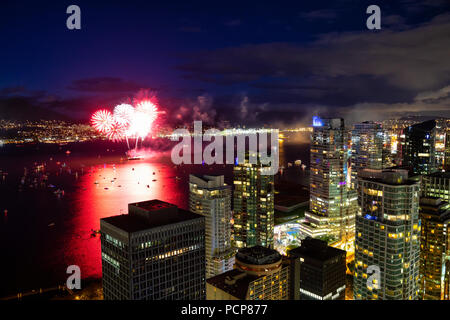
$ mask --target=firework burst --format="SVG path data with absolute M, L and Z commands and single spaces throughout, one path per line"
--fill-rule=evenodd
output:
M 137 102 L 135 107 L 129 104 L 121 104 L 116 106 L 113 113 L 103 109 L 94 113 L 91 118 L 91 124 L 97 131 L 103 134 L 109 139 L 113 141 L 120 141 L 125 139 L 129 147 L 129 139 L 134 139 L 137 150 L 139 138 L 141 142 L 149 135 L 159 112 L 158 111 L 156 104 L 148 99 L 145 99 Z
M 115 121 L 110 128 L 105 134 L 107 138 L 115 142 L 122 141 L 126 136 L 126 127 L 124 124 L 120 123 L 117 121 Z
M 99 110 L 92 115 L 91 121 L 92 125 L 95 129 L 101 133 L 106 133 L 110 130 L 113 125 L 115 121 L 113 115 L 108 110 L 102 109 L 103 110 Z

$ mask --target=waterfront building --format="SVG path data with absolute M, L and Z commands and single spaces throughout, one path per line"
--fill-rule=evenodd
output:
M 363 170 L 359 176 L 358 187 L 358 199 L 360 210 L 356 218 L 354 292 L 354 299 L 363 300 L 393 300 L 418 299 L 420 225 L 419 210 L 420 182 L 409 180 L 407 170 Z
M 179 208 L 175 205 L 158 200 L 151 200 L 128 204 L 128 214 L 108 217 L 100 220 L 103 292 L 105 300 L 205 300 L 205 218 L 197 214 Z
M 353 243 L 354 231 L 354 220 L 357 207 L 357 201 L 356 192 L 351 189 L 350 166 L 351 151 L 348 145 L 349 138 L 348 132 L 344 129 L 344 119 L 324 119 L 314 118 L 310 155 L 310 208 L 305 214 L 305 219 L 300 225 L 301 232 L 306 236 L 326 238 L 330 241 L 339 241 L 344 244 L 344 248 Z
M 267 166 L 258 163 L 252 165 L 246 157 L 244 162 L 235 165 L 233 171 L 234 186 L 233 199 L 233 217 L 234 223 L 233 228 L 234 244 L 236 248 L 252 247 L 258 245 L 270 248 L 273 248 L 274 242 L 274 175 L 263 175 L 263 170 L 267 170 Z
M 420 267 L 419 271 L 420 275 L 420 299 L 427 300 L 449 300 L 450 257 L 450 238 L 448 233 L 448 229 L 450 221 L 450 212 L 448 203 L 439 198 L 426 197 L 420 199 L 421 238 L 420 243 Z
M 205 217 L 205 239 L 206 275 L 206 279 L 233 269 L 235 251 L 232 247 L 231 242 L 231 235 L 232 231 L 231 222 L 232 217 L 231 206 L 231 187 L 224 183 L 224 176 L 211 176 L 207 175 L 203 176 L 190 175 L 189 180 L 190 197 L 189 198 L 189 207 L 190 211 L 201 215 Z

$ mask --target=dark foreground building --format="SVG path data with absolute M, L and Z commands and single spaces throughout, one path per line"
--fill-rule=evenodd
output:
M 300 295 L 300 300 L 344 300 L 345 296 L 346 278 L 346 251 L 328 246 L 326 242 L 321 240 L 308 237 L 302 241 L 301 247 L 290 250 L 288 254 L 291 261 L 291 265 L 295 265 L 293 261 L 299 259 L 300 263 L 299 278 L 291 276 L 291 288 L 299 287 Z M 300 284 L 296 283 L 295 278 L 300 279 Z
M 429 174 L 436 171 L 435 139 L 436 135 L 436 120 L 431 120 L 425 122 L 413 125 L 405 130 L 405 143 L 403 165 L 409 167 L 410 173 L 414 175 Z
M 102 261 L 103 291 L 105 300 L 200 300 L 206 298 L 205 283 L 205 224 L 204 217 L 185 210 L 180 209 L 176 206 L 159 200 L 151 200 L 128 205 L 129 214 L 109 217 L 100 220 Z

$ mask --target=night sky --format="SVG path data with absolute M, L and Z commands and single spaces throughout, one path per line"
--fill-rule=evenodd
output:
M 194 1 L 19 1 L 2 1 L 0 15 L 0 119 L 70 118 L 86 122 L 91 112 L 100 106 L 109 108 L 147 92 L 155 91 L 171 125 L 200 120 L 217 126 L 225 120 L 233 124 L 285 126 L 310 123 L 312 114 L 341 116 L 350 121 L 376 120 L 409 115 L 450 116 L 450 0 L 352 1 L 348 0 L 283 2 L 219 1 L 198 2 Z M 366 25 L 366 7 L 375 3 L 381 7 L 381 30 L 367 30 Z M 66 9 L 71 3 L 81 7 L 81 30 L 67 30 L 66 25 Z

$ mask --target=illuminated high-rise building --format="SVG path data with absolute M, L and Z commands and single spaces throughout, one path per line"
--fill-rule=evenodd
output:
M 450 134 L 448 131 L 446 134 L 445 142 L 444 161 L 444 168 L 446 171 L 450 171 Z
M 428 197 L 420 199 L 421 238 L 420 245 L 420 298 L 424 300 L 449 300 L 450 261 L 450 238 L 449 234 L 450 212 L 448 203 L 439 198 L 432 198 Z
M 233 217 L 234 223 L 233 227 L 234 243 L 235 247 L 239 248 L 250 247 L 258 245 L 266 247 L 273 248 L 274 240 L 274 176 L 262 174 L 263 170 L 266 170 L 265 165 L 249 163 L 248 157 L 244 162 L 234 166 L 233 173 L 234 181 L 233 204 Z
M 351 165 L 351 182 L 352 188 L 356 189 L 357 175 L 358 171 L 366 168 L 369 169 L 382 169 L 383 161 L 383 140 L 384 136 L 381 124 L 367 121 L 367 122 L 358 123 L 354 124 L 351 137 L 352 148 Z
M 326 237 L 341 241 L 345 244 L 354 236 L 354 220 L 357 207 L 357 201 L 356 192 L 350 188 L 350 162 L 351 150 L 349 150 L 349 136 L 344 127 L 344 119 L 321 119 L 314 117 L 313 122 L 314 129 L 312 135 L 310 154 L 310 210 L 305 213 L 305 220 L 299 225 L 302 233 L 313 238 Z
M 358 179 L 358 200 L 360 207 L 356 220 L 354 294 L 354 298 L 360 300 L 398 300 L 417 299 L 419 288 L 419 255 L 420 227 L 419 212 L 420 182 L 409 180 L 407 170 L 363 170 Z
M 288 261 L 284 259 L 276 250 L 260 246 L 241 248 L 237 253 L 235 259 L 235 269 L 208 279 L 206 284 L 207 292 L 207 300 L 288 300 L 290 296 L 289 283 L 290 267 Z
M 450 202 L 450 172 L 435 172 L 430 174 L 422 176 L 422 185 L 421 187 L 422 197 L 437 197 L 442 199 L 447 202 Z
M 428 174 L 436 171 L 436 156 L 435 152 L 436 132 L 436 121 L 433 120 L 428 121 L 413 125 L 409 127 L 405 130 L 405 144 L 403 158 L 404 156 L 403 166 L 409 167 L 411 173 L 417 175 Z
M 206 242 L 205 240 L 206 274 L 207 278 L 223 273 L 233 268 L 235 251 L 232 247 L 231 242 L 231 235 L 232 231 L 231 224 L 232 215 L 231 210 L 231 187 L 224 183 L 224 176 L 200 176 L 190 175 L 189 180 L 190 195 L 189 200 L 189 207 L 190 211 L 201 215 L 205 217 L 205 232 Z
M 435 140 L 435 154 L 436 168 L 437 170 L 441 170 L 445 168 L 446 143 L 446 136 L 448 128 L 447 129 L 448 122 L 447 124 L 447 119 L 436 119 Z
M 405 150 L 405 130 L 410 126 L 418 122 L 414 120 L 400 119 L 391 119 L 389 120 L 383 120 L 382 125 L 384 135 L 383 146 L 383 168 L 386 168 L 394 166 L 399 166 L 403 165 L 403 154 Z
M 108 217 L 100 220 L 103 292 L 105 300 L 204 300 L 206 296 L 205 287 L 205 218 L 192 212 L 180 209 L 176 206 L 159 200 L 152 200 L 128 204 L 128 214 Z

